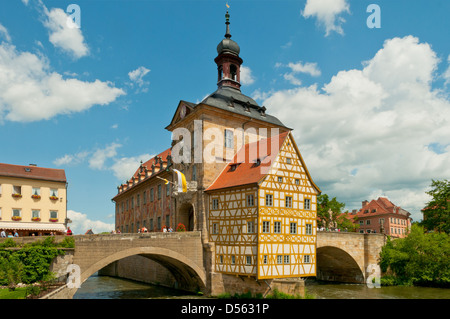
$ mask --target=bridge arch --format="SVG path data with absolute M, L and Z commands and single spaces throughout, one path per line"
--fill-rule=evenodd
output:
M 353 283 L 364 283 L 364 269 L 359 264 L 357 260 L 358 258 L 353 257 L 350 253 L 336 246 L 323 246 L 317 248 L 317 274 L 316 278 L 320 280 Z
M 205 271 L 187 257 L 179 253 L 169 249 L 158 247 L 133 247 L 131 248 L 125 249 L 107 256 L 91 265 L 86 269 L 81 269 L 81 283 L 85 282 L 86 280 L 96 272 L 108 265 L 114 262 L 130 256 L 138 255 L 146 257 L 160 264 L 169 270 L 179 284 L 179 288 L 192 291 L 196 290 L 201 291 L 205 290 L 207 280 Z M 77 288 L 69 289 L 71 298 L 75 295 Z

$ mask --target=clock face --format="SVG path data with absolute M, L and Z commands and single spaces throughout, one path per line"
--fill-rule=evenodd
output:
M 180 117 L 183 118 L 185 117 L 186 113 L 186 107 L 187 106 L 183 105 L 180 112 Z

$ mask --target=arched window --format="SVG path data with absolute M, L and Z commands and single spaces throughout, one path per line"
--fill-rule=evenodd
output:
M 231 64 L 230 67 L 230 71 L 231 79 L 235 81 L 237 81 L 237 67 L 235 65 Z

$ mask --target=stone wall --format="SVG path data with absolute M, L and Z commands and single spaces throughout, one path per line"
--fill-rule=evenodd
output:
M 174 277 L 166 268 L 144 256 L 135 255 L 137 256 L 131 256 L 114 262 L 105 267 L 98 272 L 99 275 L 103 275 L 128 279 L 158 285 L 174 288 L 178 288 L 178 283 Z
M 236 294 L 242 294 L 250 292 L 254 295 L 259 294 L 265 295 L 272 293 L 274 289 L 287 294 L 305 296 L 305 284 L 303 279 L 295 277 L 291 278 L 270 279 L 264 280 L 256 280 L 256 277 L 240 276 L 217 273 L 211 273 L 211 285 L 212 287 L 211 296 L 217 296 L 224 293 L 228 293 L 232 295 Z

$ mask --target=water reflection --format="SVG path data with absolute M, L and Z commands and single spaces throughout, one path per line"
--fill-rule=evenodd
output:
M 105 276 L 100 276 L 96 273 L 85 281 L 78 290 L 72 299 L 138 299 L 161 298 L 192 298 L 197 297 L 194 295 L 189 295 L 189 293 L 182 291 L 159 286 L 142 283 L 130 280 Z
M 392 287 L 370 288 L 362 284 L 338 284 L 307 279 L 306 282 L 306 289 L 308 293 L 314 295 L 316 299 L 450 299 L 450 289 L 421 287 Z M 198 296 L 182 291 L 119 278 L 104 276 L 99 276 L 96 273 L 85 281 L 75 295 L 73 299 L 196 299 L 205 297 Z
M 317 299 L 450 299 L 450 289 L 423 287 L 407 287 L 397 286 L 374 288 L 370 288 L 363 284 L 339 284 L 310 280 L 306 280 L 306 289 L 308 293 L 315 295 Z

